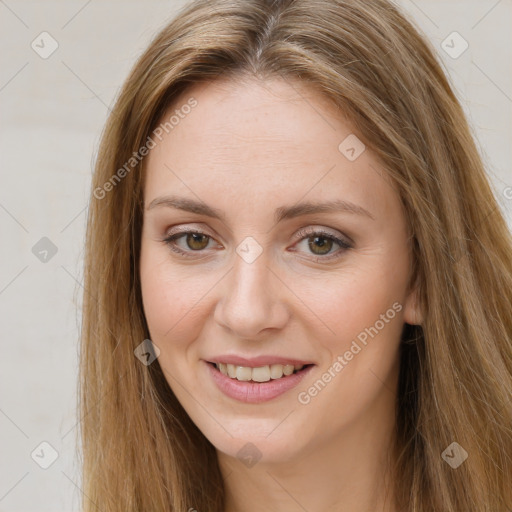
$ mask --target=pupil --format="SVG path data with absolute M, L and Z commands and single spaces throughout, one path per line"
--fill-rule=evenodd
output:
M 314 237 L 313 238 L 313 242 L 309 241 L 309 246 L 312 250 L 314 253 L 319 254 L 323 254 L 321 255 L 328 253 L 331 247 L 332 243 L 332 241 L 322 236 L 316 236 Z M 315 250 L 319 247 L 324 250 L 319 251 Z M 318 244 L 315 248 L 314 244 Z
M 188 244 L 191 249 L 201 249 L 205 247 L 203 238 L 204 239 L 208 238 L 204 235 L 197 233 L 190 233 L 187 242 L 191 242 Z M 199 244 L 199 246 L 198 246 L 194 244 Z

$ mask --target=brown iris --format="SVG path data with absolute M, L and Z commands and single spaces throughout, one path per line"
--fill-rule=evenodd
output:
M 333 241 L 328 238 L 324 236 L 313 236 L 308 238 L 308 245 L 314 254 L 321 255 L 327 254 L 332 248 Z M 316 247 L 320 247 L 320 252 L 316 252 Z
M 206 235 L 198 233 L 188 233 L 186 236 L 186 242 L 188 247 L 193 250 L 201 250 L 207 247 L 209 239 L 210 238 Z

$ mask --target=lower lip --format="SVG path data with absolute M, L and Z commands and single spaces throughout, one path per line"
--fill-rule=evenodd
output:
M 212 363 L 205 362 L 213 379 L 217 386 L 225 395 L 236 400 L 247 403 L 260 403 L 268 401 L 277 397 L 295 387 L 315 365 L 311 365 L 291 375 L 261 383 L 250 381 L 240 381 L 231 378 L 221 373 Z

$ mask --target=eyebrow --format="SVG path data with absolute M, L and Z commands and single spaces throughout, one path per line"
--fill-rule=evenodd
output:
M 275 209 L 274 216 L 275 223 L 309 214 L 324 213 L 334 213 L 338 212 L 355 214 L 367 217 L 375 221 L 375 217 L 370 212 L 361 206 L 351 202 L 343 200 L 335 200 L 326 202 L 305 202 L 290 206 L 282 206 Z M 175 196 L 163 196 L 153 199 L 146 209 L 149 210 L 159 207 L 167 207 L 203 215 L 226 222 L 226 218 L 223 212 L 202 202 L 192 199 Z

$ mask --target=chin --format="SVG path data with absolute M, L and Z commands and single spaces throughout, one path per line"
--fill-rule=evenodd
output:
M 246 419 L 221 422 L 225 429 L 216 423 L 205 426 L 197 425 L 219 453 L 238 460 L 248 467 L 257 463 L 272 464 L 277 464 L 290 461 L 300 456 L 301 452 L 306 448 L 306 437 L 303 429 L 295 428 L 290 424 L 286 429 L 281 423 L 283 418 L 261 419 Z

